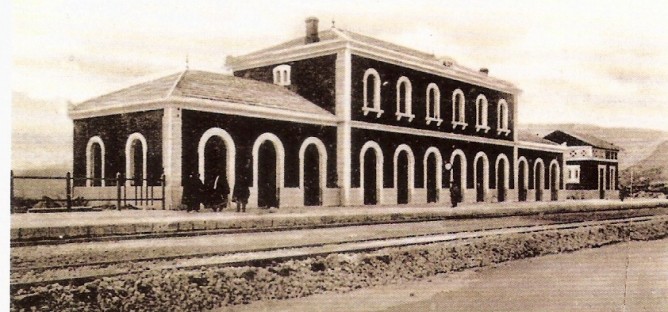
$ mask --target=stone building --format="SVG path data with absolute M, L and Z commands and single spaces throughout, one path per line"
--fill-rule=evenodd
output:
M 618 153 L 620 149 L 613 144 L 590 135 L 569 131 L 556 130 L 545 136 L 546 139 L 567 147 L 564 156 L 566 163 L 564 174 L 565 189 L 568 197 L 578 199 L 605 198 L 618 198 L 619 183 L 618 170 Z
M 250 206 L 335 206 L 449 203 L 449 189 L 453 183 L 459 185 L 465 202 L 485 201 L 489 202 L 563 199 L 564 146 L 546 140 L 520 137 L 516 131 L 519 89 L 511 83 L 492 77 L 487 69 L 473 70 L 443 58 L 334 27 L 319 32 L 317 18 L 308 18 L 305 36 L 242 56 L 227 58 L 226 65 L 234 75 L 188 70 L 98 97 L 71 107 L 69 113 L 74 122 L 74 177 L 113 178 L 118 171 L 131 184 L 146 187 L 165 174 L 167 206 L 176 210 L 181 199 L 184 176 L 196 172 L 205 180 L 218 176 L 226 178 L 231 187 L 242 174 L 252 181 Z M 112 192 L 114 187 L 93 181 L 79 187 L 82 192 Z

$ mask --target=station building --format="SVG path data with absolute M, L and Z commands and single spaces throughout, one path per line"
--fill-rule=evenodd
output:
M 543 138 L 567 147 L 564 156 L 566 164 L 564 172 L 564 179 L 567 198 L 578 199 L 590 199 L 594 198 L 605 199 L 618 198 L 619 194 L 618 162 L 619 147 L 593 136 L 572 131 L 555 130 Z
M 148 187 L 165 174 L 167 207 L 179 209 L 183 183 L 188 174 L 197 172 L 204 181 L 216 177 L 226 178 L 231 188 L 241 176 L 251 179 L 250 206 L 339 206 L 450 203 L 449 189 L 454 183 L 461 187 L 464 202 L 539 201 L 564 199 L 565 146 L 543 138 L 523 137 L 517 131 L 518 96 L 521 91 L 511 83 L 492 77 L 487 69 L 472 70 L 453 61 L 335 27 L 319 31 L 317 18 L 308 18 L 305 36 L 245 55 L 227 58 L 226 65 L 234 75 L 187 70 L 98 97 L 70 107 L 69 113 L 74 122 L 74 177 L 95 178 L 79 185 L 80 190 L 101 193 L 114 191 L 114 187 L 97 178 L 111 179 L 118 173 L 135 187 Z

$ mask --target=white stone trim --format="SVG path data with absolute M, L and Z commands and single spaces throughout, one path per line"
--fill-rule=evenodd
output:
M 148 150 L 147 142 L 144 136 L 140 132 L 136 132 L 131 134 L 128 138 L 126 142 L 125 154 L 126 162 L 125 179 L 126 177 L 126 185 L 131 186 L 130 182 L 134 176 L 134 162 L 134 158 L 132 152 L 132 145 L 135 140 L 139 140 L 142 146 L 142 171 L 143 181 L 142 185 L 145 186 L 147 185 L 147 148 Z
M 299 187 L 303 192 L 304 188 L 304 158 L 306 149 L 310 144 L 315 145 L 318 151 L 319 155 L 319 178 L 321 193 L 326 189 L 327 169 L 327 153 L 326 148 L 322 141 L 318 138 L 314 137 L 307 137 L 303 142 L 300 148 L 299 153 Z
M 397 81 L 396 88 L 396 112 L 397 120 L 401 120 L 402 117 L 408 118 L 409 123 L 416 117 L 412 112 L 412 85 L 409 79 L 405 76 L 401 76 Z M 404 110 L 402 110 L 401 103 L 402 85 L 403 86 L 403 90 L 404 106 L 405 104 Z
M 482 183 L 483 191 L 483 200 L 485 199 L 488 193 L 489 189 L 489 160 L 487 156 L 484 152 L 480 151 L 475 155 L 473 162 L 473 180 L 474 184 L 473 185 L 477 193 L 477 163 L 480 158 L 483 162 L 483 179 Z
M 533 167 L 534 173 L 533 179 L 534 181 L 534 190 L 538 191 L 540 186 L 540 190 L 544 191 L 545 189 L 545 181 L 546 176 L 544 168 L 545 166 L 543 161 L 541 158 L 537 158 L 534 162 L 534 169 Z M 542 181 L 537 181 L 537 172 L 538 166 L 540 163 L 540 166 Z M 542 196 L 542 200 L 544 200 L 544 196 L 545 194 L 543 192 Z
M 283 86 L 287 86 L 291 85 L 291 66 L 286 64 L 282 64 L 273 68 L 272 72 L 273 74 L 273 83 L 277 85 Z
M 462 202 L 464 202 L 465 192 L 467 188 L 467 161 L 465 153 L 461 149 L 457 149 L 452 152 L 450 159 L 450 164 L 454 164 L 455 157 L 459 156 L 461 161 L 460 174 L 460 178 L 462 186 L 461 190 L 462 192 Z M 454 181 L 453 173 L 455 169 L 450 169 L 450 182 Z M 452 185 L 449 186 L 452 187 Z
M 361 197 L 359 198 L 364 198 L 364 191 L 365 187 L 364 182 L 364 156 L 368 149 L 374 149 L 376 157 L 376 185 L 377 205 L 382 204 L 383 192 L 383 172 L 384 158 L 381 147 L 374 141 L 367 141 L 362 147 L 360 153 L 360 185 Z
M 526 141 L 516 141 L 519 148 L 526 149 L 531 149 L 533 150 L 544 151 L 562 153 L 562 154 L 566 151 L 567 147 L 560 145 L 555 145 L 539 143 Z
M 368 68 L 365 72 L 363 79 L 363 114 L 366 115 L 370 112 L 375 112 L 378 119 L 384 111 L 381 108 L 381 81 L 379 73 L 373 68 Z M 373 103 L 369 103 L 368 99 L 369 97 L 369 87 L 368 82 L 369 76 L 374 76 L 373 95 Z
M 175 107 L 190 110 L 232 115 L 294 122 L 305 124 L 313 124 L 327 126 L 336 126 L 338 119 L 333 115 L 329 116 L 288 110 L 254 105 L 242 105 L 232 102 L 193 98 L 178 96 L 170 96 L 169 98 L 157 100 L 132 102 L 93 108 L 93 109 L 69 111 L 69 115 L 73 120 L 102 116 L 126 113 L 165 109 Z
M 616 190 L 616 170 L 614 167 L 610 167 L 609 170 L 609 180 L 608 182 L 609 190 Z
M 276 151 L 276 181 L 279 194 L 281 189 L 285 188 L 284 181 L 284 170 L 285 152 L 283 142 L 275 134 L 267 132 L 260 135 L 254 142 L 252 151 L 253 163 L 253 188 L 257 190 L 258 188 L 258 174 L 259 170 L 258 166 L 259 162 L 259 148 L 266 140 L 273 144 Z
M 495 174 L 496 188 L 498 192 L 499 186 L 499 165 L 502 160 L 504 163 L 504 182 L 505 188 L 504 192 L 507 202 L 508 198 L 508 192 L 510 185 L 509 186 L 510 178 L 509 180 L 510 174 L 510 162 L 508 158 L 504 153 L 500 153 L 497 157 L 495 164 Z
M 497 105 L 497 135 L 502 134 L 507 135 L 511 132 L 508 125 L 509 113 L 507 103 L 504 99 L 500 99 Z
M 550 162 L 549 173 L 550 174 L 549 179 L 550 189 L 552 193 L 551 185 L 552 181 L 552 176 L 554 173 L 552 169 L 556 164 L 556 170 L 557 182 L 556 186 L 558 191 L 562 188 L 560 187 L 561 181 L 561 167 L 559 163 L 556 159 L 554 159 Z
M 597 168 L 597 184 L 598 186 L 597 191 L 601 192 L 600 191 L 602 188 L 605 193 L 606 189 L 605 187 L 607 184 L 607 166 L 605 165 L 598 165 Z M 600 174 L 602 168 L 603 170 L 603 185 L 601 185 L 600 177 L 601 173 Z
M 431 137 L 456 140 L 467 142 L 473 142 L 506 146 L 515 146 L 514 142 L 507 140 L 503 140 L 460 134 L 456 134 L 449 132 L 430 130 L 417 129 L 413 128 L 379 124 L 360 121 L 351 121 L 351 126 L 355 128 L 388 132 L 407 134 L 425 137 Z
M 462 126 L 462 129 L 465 129 L 467 125 L 465 118 L 465 113 L 466 101 L 464 93 L 461 89 L 457 89 L 453 91 L 452 98 L 452 124 L 454 129 L 458 126 Z M 457 108 L 459 108 L 459 114 L 457 114 Z M 457 100 L 461 97 L 461 101 Z
M 337 54 L 335 76 L 335 89 L 336 115 L 340 121 L 336 128 L 337 133 L 336 142 L 336 155 L 337 181 L 339 189 L 339 201 L 341 205 L 346 206 L 353 204 L 351 189 L 352 176 L 351 172 L 352 160 L 351 131 L 352 93 L 352 64 L 350 50 L 346 49 Z
M 439 201 L 441 197 L 442 181 L 443 160 L 439 149 L 431 145 L 425 152 L 423 160 L 423 185 L 425 190 L 428 189 L 427 180 L 427 171 L 431 168 L 428 168 L 428 159 L 431 154 L 434 154 L 436 158 L 436 182 L 437 186 L 436 190 Z
M 524 184 L 527 190 L 529 190 L 529 165 L 528 161 L 524 156 L 520 156 L 518 159 L 516 166 L 516 170 L 517 174 L 516 178 L 517 184 L 516 182 L 518 193 L 520 188 L 519 179 L 520 163 L 524 162 L 525 166 L 524 167 Z
M 235 183 L 236 161 L 236 148 L 233 140 L 230 134 L 226 131 L 217 127 L 213 127 L 204 132 L 199 141 L 198 146 L 198 172 L 203 183 L 204 182 L 205 172 L 205 150 L 206 144 L 210 138 L 216 136 L 221 138 L 225 144 L 227 164 L 226 165 L 226 173 L 229 186 L 232 190 Z
M 491 129 L 488 125 L 488 102 L 486 97 L 484 94 L 480 94 L 476 99 L 475 103 L 476 107 L 476 132 L 482 130 L 486 133 Z
M 105 185 L 105 146 L 103 140 L 98 136 L 94 136 L 89 139 L 86 148 L 86 186 L 91 187 L 94 181 L 87 179 L 90 178 L 94 178 L 94 167 L 92 149 L 94 143 L 100 145 L 101 169 L 101 186 L 104 187 Z
M 401 152 L 406 152 L 408 157 L 408 203 L 411 203 L 412 201 L 414 190 L 415 162 L 415 158 L 412 150 L 409 146 L 405 144 L 400 144 L 396 149 L 394 153 L 393 160 L 393 167 L 394 171 L 393 174 L 394 178 L 393 182 L 394 188 L 398 190 L 397 184 L 398 182 L 398 157 Z
M 430 124 L 432 122 L 436 122 L 439 127 L 443 120 L 440 113 L 440 90 L 435 83 L 431 83 L 427 86 L 426 93 L 426 104 L 425 102 L 426 110 L 426 124 Z M 433 89 L 434 97 L 431 96 L 432 91 Z

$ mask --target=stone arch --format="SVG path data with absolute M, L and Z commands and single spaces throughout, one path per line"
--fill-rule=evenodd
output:
M 527 159 L 523 156 L 518 158 L 516 170 L 517 173 L 516 178 L 517 176 L 516 182 L 518 194 L 518 201 L 527 201 L 527 191 L 529 188 L 529 167 Z M 523 168 L 520 164 L 524 164 Z M 522 171 L 522 175 L 520 175 L 520 171 Z
M 510 178 L 509 180 L 510 170 L 510 163 L 508 158 L 504 153 L 500 153 L 497 157 L 495 164 L 495 177 L 497 192 L 497 197 L 500 202 L 507 200 L 507 193 L 508 195 L 507 189 L 509 188 L 509 184 Z M 503 188 L 500 187 L 499 170 L 499 166 L 503 161 Z
M 561 172 L 559 162 L 554 158 L 550 163 L 549 172 L 549 176 L 550 190 L 551 200 L 554 201 L 558 200 L 558 193 L 560 188 L 561 180 Z
M 442 167 L 443 165 L 442 160 L 442 156 L 439 149 L 432 146 L 427 149 L 424 156 L 423 163 L 423 183 L 425 190 L 426 188 L 429 195 L 430 190 L 430 186 L 428 182 L 428 173 L 429 169 L 428 162 L 429 157 L 433 154 L 435 156 L 436 162 L 435 182 L 436 186 L 435 192 L 435 202 L 439 202 L 438 201 L 441 195 L 442 181 Z M 429 197 L 428 200 L 429 203 Z
M 399 194 L 398 183 L 398 159 L 401 152 L 407 153 L 408 163 L 407 174 L 408 172 L 407 191 L 407 202 L 410 203 L 411 202 L 414 189 L 415 161 L 414 154 L 409 146 L 405 144 L 400 144 L 397 148 L 394 153 L 393 161 L 394 177 L 394 186 L 397 191 L 397 194 Z
M 541 158 L 537 158 L 534 162 L 534 185 L 535 195 L 536 201 L 542 201 L 543 197 L 543 192 L 545 188 L 545 174 L 544 163 Z
M 90 180 L 87 178 L 96 178 L 94 173 L 95 169 L 95 162 L 93 150 L 93 145 L 97 143 L 100 147 L 100 179 L 100 186 L 105 187 L 105 146 L 103 140 L 98 136 L 94 136 L 89 139 L 86 148 L 86 186 L 90 187 L 96 184 L 94 180 Z
M 140 132 L 136 132 L 131 134 L 128 138 L 126 142 L 125 154 L 126 162 L 126 169 L 125 171 L 126 183 L 130 183 L 131 178 L 135 177 L 134 166 L 134 157 L 133 144 L 135 141 L 139 141 L 141 145 L 142 149 L 142 175 L 143 179 L 142 185 L 145 186 L 147 185 L 147 149 L 148 149 L 147 142 L 144 136 Z
M 454 173 L 455 169 L 454 165 L 456 157 L 459 157 L 460 163 L 460 169 L 459 167 L 460 174 L 459 178 L 460 182 L 460 189 L 461 195 L 460 197 L 463 202 L 467 187 L 467 161 L 465 153 L 461 149 L 457 149 L 452 152 L 450 159 L 450 162 L 453 166 L 450 172 L 450 181 L 455 181 L 454 177 Z M 452 185 L 449 186 L 452 187 Z
M 299 152 L 299 186 L 302 191 L 306 190 L 304 186 L 305 174 L 305 156 L 306 150 L 310 145 L 314 145 L 318 151 L 319 159 L 318 170 L 320 194 L 324 191 L 326 187 L 327 173 L 327 153 L 326 148 L 323 142 L 319 139 L 315 137 L 309 137 L 304 140 L 301 146 Z
M 198 145 L 198 172 L 203 182 L 205 174 L 205 150 L 206 144 L 210 138 L 216 136 L 221 138 L 225 144 L 226 150 L 227 166 L 226 171 L 228 184 L 232 190 L 235 182 L 236 162 L 236 148 L 233 140 L 230 134 L 226 131 L 217 127 L 206 130 L 200 139 Z
M 360 153 L 360 187 L 363 195 L 364 194 L 365 188 L 364 182 L 365 174 L 364 157 L 367 150 L 372 149 L 374 150 L 376 157 L 376 164 L 375 168 L 376 178 L 376 204 L 381 204 L 382 200 L 383 182 L 383 167 L 384 159 L 381 147 L 374 141 L 367 141 L 362 147 Z
M 477 197 L 477 201 L 484 201 L 489 188 L 489 161 L 487 156 L 484 152 L 480 151 L 476 155 L 473 162 L 474 170 L 473 178 L 474 184 L 474 188 L 476 189 Z M 478 160 L 482 161 L 482 181 L 478 181 Z
M 280 190 L 284 188 L 284 170 L 285 152 L 283 143 L 275 134 L 267 132 L 259 136 L 254 142 L 252 151 L 253 163 L 253 187 L 258 193 L 258 202 L 260 195 L 258 175 L 259 176 L 259 155 L 261 145 L 267 141 L 271 143 L 275 151 L 276 155 L 275 177 L 276 181 L 276 193 L 270 196 L 275 196 L 277 203 L 275 204 L 280 204 Z

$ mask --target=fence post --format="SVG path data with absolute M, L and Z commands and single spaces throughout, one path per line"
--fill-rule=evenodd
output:
M 121 211 L 121 185 L 120 172 L 117 172 L 116 175 L 116 179 L 117 197 L 117 210 Z
M 164 172 L 161 176 L 161 180 L 162 194 L 162 210 L 165 210 L 166 202 L 165 204 L 166 198 L 165 190 L 166 178 Z
M 67 209 L 68 211 L 72 209 L 72 198 L 71 187 L 72 183 L 71 178 L 71 174 L 72 173 L 68 172 L 66 174 L 66 191 Z
M 14 198 L 14 177 L 13 170 L 10 170 L 10 213 L 13 212 Z

